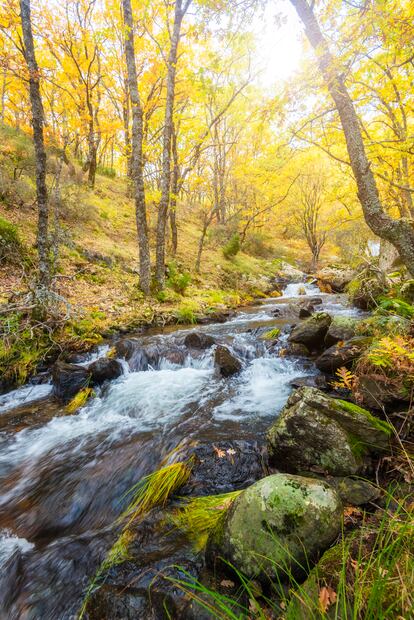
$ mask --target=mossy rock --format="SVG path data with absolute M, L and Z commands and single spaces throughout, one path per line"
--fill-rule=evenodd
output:
M 320 312 L 314 314 L 310 317 L 294 327 L 289 337 L 289 342 L 303 344 L 311 350 L 322 348 L 326 334 L 332 321 L 330 315 L 324 312 Z
M 308 470 L 338 476 L 350 476 L 362 471 L 366 455 L 387 449 L 393 428 L 387 423 L 377 418 L 364 409 L 346 401 L 331 398 L 314 387 L 301 387 L 292 394 L 278 418 L 268 431 L 267 436 L 269 456 L 272 463 L 282 470 L 295 472 Z
M 306 572 L 309 565 L 338 535 L 341 527 L 342 505 L 338 495 L 329 485 L 322 481 L 289 474 L 278 473 L 260 480 L 241 493 L 234 502 L 220 530 L 215 532 L 209 542 L 208 557 L 210 561 L 220 557 L 248 576 L 263 580 L 279 578 L 284 579 Z

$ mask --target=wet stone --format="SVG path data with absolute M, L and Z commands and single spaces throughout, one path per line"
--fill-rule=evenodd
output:
M 91 377 L 90 371 L 86 367 L 74 364 L 58 361 L 53 368 L 53 393 L 55 397 L 64 402 L 67 402 L 73 398 L 78 392 L 89 384 Z
M 200 332 L 191 332 L 185 337 L 184 342 L 185 346 L 191 348 L 199 349 L 204 350 L 202 349 L 207 349 L 216 344 L 216 340 L 211 336 L 207 334 Z
M 225 493 L 244 488 L 261 478 L 265 473 L 265 465 L 266 459 L 264 446 L 254 441 L 241 441 L 220 441 L 213 443 L 206 443 L 200 444 L 188 451 L 188 456 L 194 456 L 195 462 L 190 479 L 186 485 L 180 489 L 180 495 L 205 495 Z
M 223 377 L 228 377 L 240 371 L 242 367 L 241 362 L 232 354 L 228 348 L 222 345 L 218 345 L 215 351 L 214 359 L 216 372 Z

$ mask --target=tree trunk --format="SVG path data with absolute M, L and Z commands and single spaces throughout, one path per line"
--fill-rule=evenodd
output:
M 144 180 L 143 171 L 143 113 L 138 88 L 134 46 L 133 21 L 131 5 L 131 0 L 122 0 L 123 6 L 124 21 L 126 29 L 125 40 L 125 54 L 128 76 L 128 89 L 131 102 L 132 114 L 131 159 L 131 175 L 134 182 L 136 221 L 139 251 L 139 267 L 140 287 L 145 294 L 149 294 L 151 282 L 151 273 L 150 254 Z
M 180 172 L 178 159 L 177 140 L 176 132 L 174 129 L 172 139 L 172 144 L 173 166 L 171 182 L 171 190 L 170 211 L 169 215 L 171 234 L 171 254 L 174 259 L 176 255 L 178 244 L 178 235 L 176 214 L 177 204 L 177 197 L 179 189 L 179 172 Z
M 183 0 L 176 0 L 175 4 L 174 21 L 167 66 L 166 103 L 163 136 L 162 171 L 161 174 L 161 197 L 158 210 L 157 230 L 156 239 L 156 276 L 157 286 L 162 289 L 165 283 L 165 242 L 166 226 L 170 197 L 171 175 L 171 147 L 173 131 L 173 118 L 175 90 L 176 71 L 179 41 L 182 21 L 190 3 L 190 0 L 186 0 L 183 7 Z
M 21 17 L 24 45 L 24 54 L 29 72 L 29 85 L 32 119 L 33 134 L 36 168 L 36 193 L 38 210 L 37 247 L 39 260 L 38 273 L 38 282 L 41 288 L 47 291 L 50 285 L 50 273 L 48 231 L 48 199 L 46 181 L 46 153 L 44 143 L 43 129 L 44 117 L 40 89 L 39 70 L 35 55 L 31 21 L 30 0 L 20 0 Z
M 361 204 L 366 223 L 375 234 L 382 238 L 387 240 L 396 247 L 410 274 L 414 277 L 414 229 L 411 221 L 404 218 L 397 220 L 388 215 L 382 205 L 370 162 L 367 158 L 357 115 L 354 106 L 344 82 L 344 78 L 335 59 L 331 55 L 326 41 L 323 36 L 316 18 L 311 7 L 306 0 L 290 0 L 297 12 L 305 27 L 305 31 L 308 39 L 315 51 L 320 69 L 338 112 L 346 141 L 348 153 L 358 190 L 358 197 Z

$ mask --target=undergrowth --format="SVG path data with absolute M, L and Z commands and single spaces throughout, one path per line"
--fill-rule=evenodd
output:
M 212 618 L 238 620 L 244 619 L 317 620 L 383 620 L 406 619 L 410 618 L 414 603 L 412 584 L 414 580 L 414 507 L 409 498 L 397 499 L 392 490 L 386 493 L 387 499 L 385 508 L 373 514 L 361 513 L 362 521 L 359 528 L 349 533 L 344 530 L 340 542 L 326 552 L 304 582 L 299 582 L 292 573 L 288 574 L 288 586 L 276 580 L 259 588 L 256 581 L 245 578 L 234 566 L 230 566 L 235 582 L 224 580 L 214 589 L 186 573 L 186 578 L 179 580 L 165 577 L 202 608 L 208 611 Z M 231 595 L 223 594 L 223 586 L 229 583 L 234 586 Z

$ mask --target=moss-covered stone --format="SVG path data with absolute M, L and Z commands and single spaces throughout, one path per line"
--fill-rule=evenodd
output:
M 353 475 L 361 471 L 365 457 L 368 453 L 387 449 L 392 431 L 391 426 L 360 407 L 348 402 L 331 398 L 313 387 L 301 387 L 291 395 L 285 407 L 274 424 L 269 429 L 267 435 L 270 460 L 280 469 L 293 472 L 312 470 L 336 476 Z
M 300 574 L 307 570 L 309 563 L 335 539 L 339 532 L 341 525 L 342 505 L 338 495 L 328 484 L 319 480 L 286 474 L 275 474 L 261 480 L 242 492 L 235 501 L 226 518 L 222 529 L 210 540 L 209 557 L 222 557 L 246 575 L 260 579 L 280 577 L 287 578 L 293 574 Z
M 289 337 L 289 342 L 302 344 L 311 349 L 317 349 L 322 347 L 332 319 L 329 314 L 322 312 L 314 314 L 310 317 L 294 327 Z

